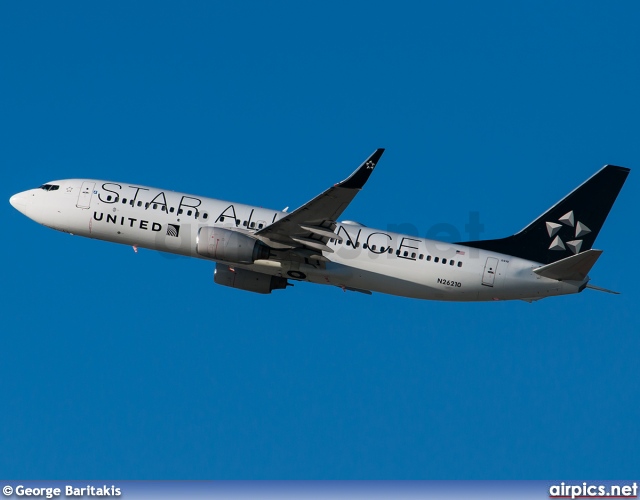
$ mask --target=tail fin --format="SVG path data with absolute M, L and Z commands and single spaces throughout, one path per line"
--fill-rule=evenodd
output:
M 500 239 L 459 243 L 471 247 L 498 252 L 546 264 L 558 261 L 572 255 L 591 249 L 600 230 L 627 177 L 630 170 L 624 167 L 607 165 L 526 227 L 515 235 Z

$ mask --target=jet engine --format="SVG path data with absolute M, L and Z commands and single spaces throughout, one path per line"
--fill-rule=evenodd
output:
M 210 227 L 203 227 L 199 229 L 196 247 L 198 254 L 216 260 L 241 263 L 253 263 L 256 259 L 269 259 L 269 247 L 259 241 L 244 234 L 224 228 Z
M 214 273 L 214 282 L 221 285 L 253 292 L 264 294 L 269 294 L 275 289 L 285 289 L 289 284 L 286 278 L 269 275 L 239 268 L 232 271 L 227 265 L 217 263 Z

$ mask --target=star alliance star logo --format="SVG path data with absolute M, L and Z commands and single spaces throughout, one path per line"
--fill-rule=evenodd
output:
M 546 222 L 546 227 L 550 238 L 554 238 L 549 247 L 550 250 L 556 250 L 560 251 L 565 250 L 567 246 L 574 254 L 579 253 L 583 242 L 581 238 L 592 231 L 583 223 L 579 221 L 574 224 L 575 218 L 572 210 L 558 219 L 560 223 L 550 222 Z M 558 233 L 564 225 L 575 229 L 572 233 L 575 239 L 566 242 L 566 246 Z

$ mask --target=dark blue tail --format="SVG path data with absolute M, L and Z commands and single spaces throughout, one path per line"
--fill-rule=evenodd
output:
M 607 165 L 560 201 L 541 216 L 515 235 L 501 239 L 466 242 L 459 243 L 471 247 L 493 251 L 547 264 L 592 248 L 598 234 L 629 173 L 629 168 Z

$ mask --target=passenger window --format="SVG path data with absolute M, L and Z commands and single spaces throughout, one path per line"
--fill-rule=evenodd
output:
M 376 245 L 372 245 L 371 248 L 371 250 L 375 251 L 376 249 Z
M 365 242 L 363 245 L 363 249 L 367 249 L 367 245 Z
M 205 221 L 208 217 L 208 213 L 204 212 L 206 213 L 203 213 L 203 219 L 205 219 Z
M 157 209 L 157 204 L 153 204 L 153 208 L 154 210 Z
M 265 226 L 263 224 L 259 224 L 258 227 L 260 229 L 261 229 Z
M 117 195 L 114 200 L 114 202 L 118 202 L 119 201 L 119 197 Z
M 165 211 L 166 212 L 167 210 L 165 205 L 162 205 L 161 207 L 161 211 Z
M 255 222 L 251 222 L 250 224 L 250 228 L 255 228 Z
M 220 216 L 219 220 L 220 222 L 224 222 L 225 218 L 224 216 Z
M 442 261 L 443 264 L 446 264 L 447 263 L 447 259 L 445 258 L 443 258 Z
M 346 244 L 347 246 L 351 246 L 351 241 L 349 240 L 347 240 Z
M 245 226 L 247 226 L 247 221 L 243 221 L 243 226 L 247 227 Z
M 174 207 L 170 207 L 169 211 L 171 212 L 169 213 L 173 213 L 174 211 Z
M 462 267 L 462 263 L 460 260 L 457 265 L 458 267 Z
M 392 253 L 392 249 L 390 246 L 387 251 L 388 251 L 389 255 L 390 254 Z
M 435 263 L 438 263 L 439 261 L 439 257 L 435 257 L 434 260 Z
M 142 206 L 142 202 L 140 201 L 138 201 L 137 204 L 138 207 L 141 207 Z
M 127 199 L 125 198 L 123 198 L 122 201 L 123 204 L 126 204 L 127 203 Z
M 426 259 L 427 261 L 431 261 L 431 257 L 432 259 L 431 255 L 427 255 Z
M 404 252 L 403 256 L 406 257 L 408 256 L 408 251 L 404 251 Z
M 107 197 L 107 201 L 111 201 L 112 197 L 113 196 L 109 195 Z
M 424 256 L 423 254 L 419 254 L 419 260 L 423 260 Z
M 238 219 L 236 219 L 236 225 L 240 225 L 240 222 L 242 222 Z
M 181 215 L 183 213 L 183 209 L 178 209 L 178 215 Z
M 187 211 L 187 216 L 191 216 L 192 215 L 192 211 L 190 210 Z
M 415 259 L 416 257 L 416 253 L 412 253 L 411 256 L 411 258 Z
M 450 265 L 451 266 L 452 266 L 456 263 L 452 260 L 451 259 L 449 263 Z
M 148 209 L 150 205 L 150 203 L 148 202 L 146 203 L 145 204 L 145 209 Z

